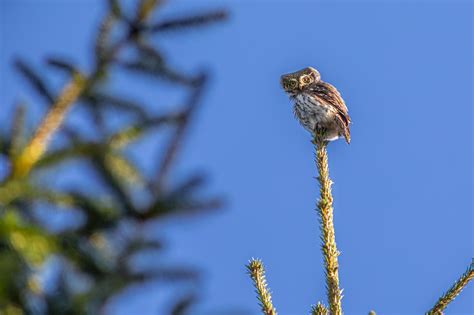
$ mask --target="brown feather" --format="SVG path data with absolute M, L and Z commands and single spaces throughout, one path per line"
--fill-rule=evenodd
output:
M 347 143 L 351 142 L 350 141 L 350 132 L 349 125 L 351 121 L 348 112 L 346 105 L 340 94 L 335 87 L 328 83 L 321 81 L 319 81 L 312 84 L 307 87 L 307 91 L 313 94 L 317 98 L 319 102 L 332 106 L 336 110 L 337 114 L 336 116 L 338 120 L 337 122 L 344 131 L 344 136 Z

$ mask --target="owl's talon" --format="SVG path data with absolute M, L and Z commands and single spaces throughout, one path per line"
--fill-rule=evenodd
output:
M 314 130 L 314 138 L 313 143 L 317 145 L 317 144 L 321 144 L 325 142 L 326 142 L 325 137 L 327 130 L 326 128 L 320 126 L 316 126 Z
M 317 126 L 316 125 L 315 132 L 314 130 L 315 135 L 319 137 L 324 138 L 325 135 L 327 131 L 327 129 L 323 127 Z

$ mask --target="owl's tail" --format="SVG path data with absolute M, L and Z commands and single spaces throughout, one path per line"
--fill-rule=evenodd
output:
M 350 135 L 350 131 L 348 125 L 345 129 L 344 127 L 344 137 L 346 141 L 347 144 L 350 144 L 351 139 Z

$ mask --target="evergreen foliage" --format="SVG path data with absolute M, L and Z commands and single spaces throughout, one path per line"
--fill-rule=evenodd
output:
M 194 119 L 207 79 L 207 73 L 187 74 L 170 66 L 151 39 L 163 32 L 178 31 L 204 26 L 226 19 L 226 12 L 218 11 L 169 20 L 155 21 L 152 16 L 163 4 L 159 0 L 138 0 L 135 12 L 129 15 L 118 1 L 111 0 L 96 36 L 93 71 L 85 72 L 67 60 L 55 57 L 48 57 L 45 63 L 68 77 L 68 81 L 60 91 L 52 90 L 43 76 L 23 60 L 16 60 L 15 67 L 48 106 L 46 114 L 38 126 L 26 126 L 27 106 L 19 103 L 9 132 L 0 134 L 0 153 L 6 162 L 8 174 L 0 182 L 0 314 L 99 314 L 109 299 L 128 286 L 142 284 L 146 281 L 179 282 L 195 283 L 199 279 L 197 270 L 183 265 L 166 266 L 158 263 L 151 269 L 135 268 L 132 259 L 145 251 L 163 252 L 163 242 L 143 232 L 144 226 L 171 216 L 187 216 L 219 208 L 221 202 L 219 198 L 205 196 L 201 191 L 205 177 L 192 174 L 178 182 L 170 179 L 189 125 Z M 186 103 L 178 109 L 158 115 L 150 113 L 140 101 L 116 95 L 107 89 L 118 71 L 132 75 L 152 76 L 157 81 L 149 89 L 155 89 L 163 79 L 180 88 L 187 97 Z M 145 174 L 140 167 L 140 159 L 133 159 L 134 143 L 151 134 L 170 139 L 161 146 L 162 159 L 155 162 L 154 172 Z M 68 171 L 66 167 L 75 167 L 79 164 L 88 168 L 83 173 L 83 182 L 100 182 L 101 189 L 71 186 L 58 189 L 49 184 L 49 179 Z M 75 225 L 53 229 L 44 215 L 38 214 L 39 206 L 53 211 L 70 211 L 74 216 Z M 93 122 L 87 133 L 66 123 L 72 106 L 84 107 Z M 196 299 L 196 294 L 188 292 L 169 305 L 170 314 L 185 314 Z M 50 268 L 57 275 L 46 283 L 40 275 L 45 268 Z M 118 126 L 111 127 L 107 122 L 113 115 L 127 118 Z M 59 138 L 65 141 L 51 141 Z

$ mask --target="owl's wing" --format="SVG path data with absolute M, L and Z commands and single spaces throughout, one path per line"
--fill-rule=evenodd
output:
M 314 96 L 318 98 L 321 103 L 329 105 L 336 109 L 337 114 L 336 118 L 338 124 L 344 132 L 344 137 L 349 144 L 350 140 L 350 134 L 349 125 L 351 121 L 348 112 L 346 105 L 340 94 L 335 87 L 328 83 L 321 81 L 313 84 L 308 88 Z

